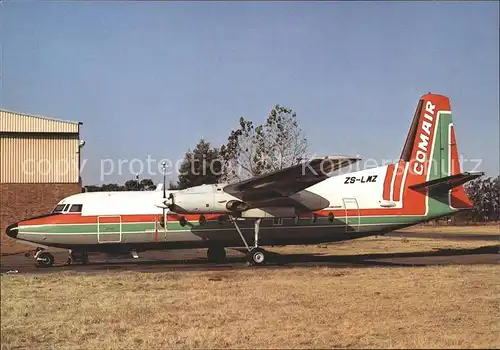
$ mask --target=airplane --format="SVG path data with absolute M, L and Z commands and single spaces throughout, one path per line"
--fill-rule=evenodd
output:
M 381 234 L 470 209 L 473 205 L 466 195 L 463 184 L 485 174 L 481 172 L 461 172 L 449 97 L 428 93 L 420 98 L 398 163 L 336 175 L 331 174 L 361 160 L 357 157 L 335 156 L 313 158 L 282 170 L 234 183 L 195 186 L 184 190 L 168 191 L 162 185 L 155 191 L 91 192 L 72 195 L 61 200 L 50 213 L 20 221 L 7 227 L 6 234 L 22 243 L 37 246 L 33 256 L 40 267 L 48 267 L 54 265 L 54 256 L 45 249 L 52 247 L 69 249 L 68 263 L 89 263 L 88 252 L 132 255 L 138 259 L 138 253 L 150 250 L 198 248 L 207 248 L 208 261 L 223 262 L 226 257 L 226 248 L 244 249 L 248 263 L 252 265 L 263 265 L 269 260 L 269 253 L 262 246 L 304 245 L 341 241 Z

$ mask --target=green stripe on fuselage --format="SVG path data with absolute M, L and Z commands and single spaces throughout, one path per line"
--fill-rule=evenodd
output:
M 59 234 L 63 233 L 76 234 L 94 233 L 98 232 L 97 224 L 79 224 L 75 225 L 67 224 L 57 224 L 55 225 L 31 226 L 26 227 L 20 226 L 18 232 L 23 233 L 38 232 L 36 233 Z M 346 217 L 336 217 L 334 221 L 330 222 L 328 217 L 318 217 L 315 223 L 309 218 L 302 218 L 296 224 L 293 219 L 284 219 L 282 225 L 273 225 L 273 219 L 266 219 L 262 221 L 261 228 L 265 229 L 269 227 L 274 228 L 281 228 L 302 226 L 307 227 L 337 227 L 346 225 Z M 198 221 L 190 221 L 184 227 L 178 222 L 168 222 L 167 231 L 185 231 L 222 230 L 233 229 L 234 225 L 230 222 L 220 223 L 216 220 L 207 222 L 201 226 Z M 402 225 L 416 223 L 424 219 L 424 216 L 372 216 L 368 217 L 359 217 L 359 225 L 380 225 L 395 224 Z M 121 223 L 121 233 L 142 232 L 155 232 L 155 222 L 144 222 L 142 223 Z M 101 224 L 99 228 L 99 232 L 103 233 L 116 232 L 120 232 L 120 224 Z M 239 225 L 243 228 L 253 228 L 253 223 L 248 221 L 242 221 Z M 357 217 L 349 217 L 349 224 L 354 226 L 358 224 Z M 158 231 L 163 232 L 163 227 L 158 227 Z

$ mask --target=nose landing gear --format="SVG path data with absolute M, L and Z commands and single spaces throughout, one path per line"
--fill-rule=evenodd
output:
M 54 257 L 50 252 L 46 252 L 41 249 L 37 249 L 36 253 L 35 253 L 34 257 L 37 262 L 37 266 L 42 267 L 49 267 L 53 266 L 54 262 Z

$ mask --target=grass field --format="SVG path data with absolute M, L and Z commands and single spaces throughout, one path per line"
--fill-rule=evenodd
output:
M 373 236 L 359 239 L 318 245 L 273 247 L 268 250 L 282 254 L 317 254 L 333 256 L 342 255 L 353 255 L 385 253 L 392 253 L 431 252 L 439 250 L 456 249 L 471 249 L 488 246 L 495 246 L 499 245 L 500 241 L 475 241 L 444 239 L 422 238 L 397 238 L 381 236 Z
M 430 233 L 436 233 L 443 234 L 447 233 L 456 234 L 487 234 L 500 235 L 500 224 L 490 224 L 488 225 L 481 225 L 459 226 L 436 226 L 426 225 L 414 226 L 403 229 L 397 231 L 400 232 Z
M 77 274 L 69 272 L 39 275 L 5 275 L 1 277 L 1 349 L 28 348 L 79 348 L 83 349 L 118 348 L 296 348 L 500 348 L 500 290 L 500 265 L 458 266 L 415 267 L 313 268 L 266 269 L 252 268 L 232 271 L 200 272 Z M 472 248 L 495 243 L 413 239 L 385 239 L 370 238 L 323 248 L 311 246 L 307 249 L 322 251 L 334 249 L 340 254 L 443 249 L 450 247 Z M 303 252 L 303 247 L 286 247 L 288 253 Z

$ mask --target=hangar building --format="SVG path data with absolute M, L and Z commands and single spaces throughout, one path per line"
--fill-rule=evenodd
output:
M 80 123 L 18 113 L 4 110 L 0 110 L 0 215 L 1 249 L 2 253 L 26 250 L 26 246 L 17 244 L 5 235 L 5 230 L 8 225 L 28 217 L 44 214 L 52 210 L 56 203 L 61 199 L 72 194 L 81 192 L 80 167 L 80 150 L 83 143 L 80 140 Z

